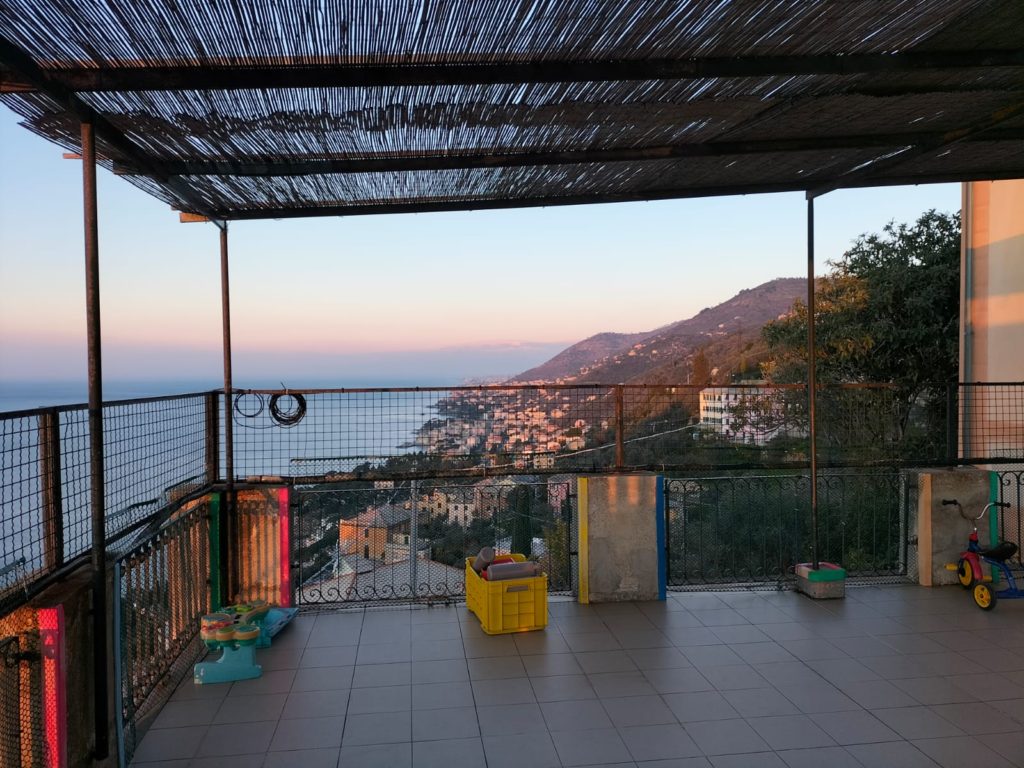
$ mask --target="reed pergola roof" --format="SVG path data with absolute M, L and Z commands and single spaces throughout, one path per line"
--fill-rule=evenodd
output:
M 221 220 L 554 205 L 796 190 L 815 194 L 842 187 L 1024 177 L 1024 1 L 1008 0 L 468 0 L 405 2 L 364 0 L 0 0 L 0 99 L 21 116 L 28 129 L 77 153 L 82 119 L 94 122 L 100 156 L 114 171 L 179 210 Z

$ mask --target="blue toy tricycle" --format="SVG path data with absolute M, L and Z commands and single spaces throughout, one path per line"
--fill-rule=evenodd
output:
M 1013 572 L 1006 561 L 1018 552 L 1018 545 L 1011 542 L 1001 542 L 987 549 L 980 548 L 976 522 L 981 519 L 993 508 L 1010 508 L 1010 503 L 992 502 L 984 507 L 980 515 L 972 520 L 975 524 L 969 538 L 968 547 L 961 555 L 956 567 L 959 582 L 964 589 L 971 590 L 975 603 L 985 611 L 994 609 L 998 599 L 1013 599 L 1024 598 L 1024 590 L 1018 589 Z M 998 579 L 986 579 L 982 567 L 983 562 L 1001 571 L 1008 587 L 997 591 L 993 585 Z M 966 517 L 960 504 L 955 500 L 944 499 L 941 503 L 945 506 L 953 505 L 958 508 L 962 517 Z

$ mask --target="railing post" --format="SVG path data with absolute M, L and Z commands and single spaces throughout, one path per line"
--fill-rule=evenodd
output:
M 817 446 L 816 421 L 816 354 L 815 331 L 815 279 L 814 256 L 814 199 L 808 192 L 807 205 L 807 337 L 809 433 L 811 538 L 813 567 L 816 571 L 820 567 L 818 541 Z
M 622 470 L 625 462 L 624 451 L 624 388 L 622 383 L 614 386 L 615 406 L 615 468 L 618 472 Z
M 220 455 L 220 449 L 218 401 L 218 393 L 214 391 L 206 393 L 205 400 L 205 462 L 206 484 L 213 485 L 219 480 Z
M 47 571 L 57 570 L 64 563 L 64 541 L 62 499 L 62 484 L 59 429 L 59 412 L 55 409 L 47 409 L 39 415 L 39 434 L 40 470 L 42 497 L 42 515 L 44 531 L 44 563 Z
M 237 589 L 238 577 L 238 540 L 236 528 L 237 514 L 237 497 L 234 485 L 235 478 L 232 409 L 233 401 L 229 272 L 228 234 L 226 223 L 219 232 L 222 311 L 222 338 L 223 342 L 225 469 L 226 492 L 220 512 L 221 586 L 225 599 L 231 600 Z

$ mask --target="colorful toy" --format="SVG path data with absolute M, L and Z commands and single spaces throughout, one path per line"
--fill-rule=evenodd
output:
M 991 502 L 984 507 L 980 515 L 973 519 L 974 525 L 969 538 L 967 549 L 961 553 L 960 558 L 955 567 L 959 582 L 963 588 L 971 590 L 975 603 L 984 610 L 993 610 L 998 599 L 1017 599 L 1024 598 L 1024 590 L 1018 589 L 1013 572 L 1005 561 L 1018 552 L 1018 546 L 1011 542 L 1001 542 L 987 549 L 981 549 L 976 522 L 981 519 L 993 508 L 1010 508 L 1010 503 Z M 1008 586 L 1004 589 L 997 591 L 993 586 L 993 579 L 985 576 L 982 567 L 983 561 L 1002 573 Z M 945 499 L 941 502 L 943 506 L 956 506 L 963 517 L 963 510 L 958 501 Z M 946 566 L 952 570 L 951 564 Z
M 255 662 L 255 648 L 270 647 L 272 638 L 295 616 L 296 609 L 272 607 L 265 601 L 257 600 L 253 602 L 224 607 L 222 611 L 202 616 L 200 623 L 200 637 L 210 650 L 222 650 L 221 657 L 215 661 L 201 662 L 194 666 L 194 683 L 199 684 L 223 683 L 259 677 L 262 673 L 262 667 Z

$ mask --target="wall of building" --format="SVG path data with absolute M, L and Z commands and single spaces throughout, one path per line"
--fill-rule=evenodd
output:
M 963 239 L 961 269 L 961 381 L 1024 381 L 1024 356 L 1020 352 L 1024 336 L 1024 180 L 990 182 L 971 182 L 963 185 Z

